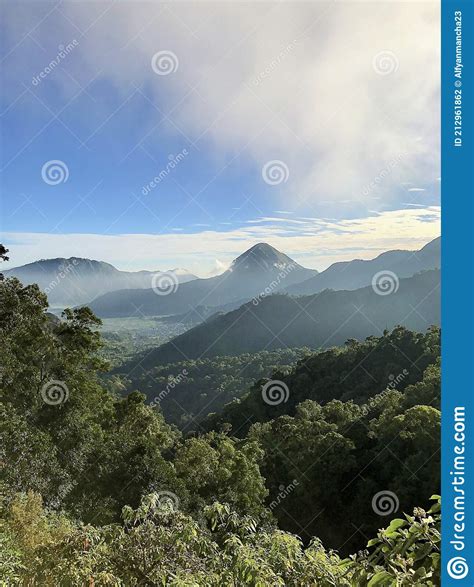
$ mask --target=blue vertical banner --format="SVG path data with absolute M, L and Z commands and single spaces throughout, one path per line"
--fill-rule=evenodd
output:
M 474 300 L 474 148 L 474 0 L 443 0 L 442 5 L 442 259 L 442 363 L 443 370 L 442 404 L 442 585 L 474 586 L 474 328 L 473 308 Z

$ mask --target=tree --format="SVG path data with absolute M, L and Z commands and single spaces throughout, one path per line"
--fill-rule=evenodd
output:
M 8 258 L 7 254 L 9 251 L 9 250 L 5 248 L 3 244 L 0 243 L 0 261 L 7 261 L 9 260 L 9 256 Z M 0 280 L 4 279 L 3 278 L 3 275 L 0 271 Z
M 60 321 L 48 314 L 46 297 L 36 285 L 24 286 L 15 278 L 0 281 L 0 333 L 3 345 L 1 357 L 1 409 L 5 418 L 0 429 L 3 458 L 9 465 L 1 474 L 7 493 L 32 490 L 41 492 L 47 507 L 64 507 L 84 520 L 94 519 L 103 522 L 119 519 L 121 508 L 127 503 L 137 506 L 143 494 L 167 482 L 177 491 L 181 485 L 163 454 L 177 439 L 177 434 L 165 423 L 161 414 L 152 411 L 143 404 L 144 396 L 136 394 L 124 399 L 115 398 L 100 385 L 99 374 L 108 367 L 98 355 L 101 345 L 99 330 L 100 322 L 88 308 L 66 309 Z
M 429 512 L 416 508 L 413 516 L 394 519 L 369 542 L 366 549 L 342 561 L 335 552 L 326 550 L 316 538 L 305 548 L 296 535 L 261 526 L 249 516 L 240 516 L 228 506 L 217 502 L 206 507 L 206 523 L 201 525 L 188 515 L 163 503 L 158 494 L 145 495 L 137 508 L 124 507 L 121 522 L 101 527 L 76 524 L 65 515 L 51 512 L 44 508 L 40 496 L 31 492 L 18 495 L 2 513 L 1 532 L 3 549 L 0 564 L 1 575 L 8 583 L 39 584 L 51 587 L 58 585 L 113 585 L 128 586 L 151 585 L 192 586 L 247 585 L 251 587 L 317 585 L 323 587 L 346 587 L 358 585 L 424 585 L 431 587 L 439 584 L 439 560 L 440 526 L 439 501 Z
M 249 441 L 236 442 L 222 433 L 210 433 L 203 436 L 186 440 L 178 450 L 174 462 L 177 473 L 185 482 L 189 490 L 194 509 L 198 511 L 207 504 L 217 501 L 227 503 L 238 512 L 258 516 L 264 514 L 263 502 L 267 494 L 264 481 L 260 473 L 259 466 L 263 453 L 257 443 Z

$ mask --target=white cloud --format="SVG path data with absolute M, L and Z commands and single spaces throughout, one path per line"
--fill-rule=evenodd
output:
M 376 215 L 348 220 L 337 221 L 308 218 L 296 233 L 292 223 L 271 223 L 260 225 L 249 225 L 222 232 L 207 230 L 199 233 L 161 234 L 124 234 L 114 235 L 80 234 L 16 233 L 5 233 L 3 238 L 10 251 L 11 260 L 4 268 L 17 266 L 43 258 L 55 258 L 59 250 L 64 257 L 77 256 L 107 261 L 121 269 L 151 269 L 164 270 L 176 267 L 183 267 L 201 276 L 218 273 L 223 268 L 227 268 L 231 261 L 245 250 L 258 242 L 264 241 L 289 255 L 305 266 L 322 270 L 335 261 L 357 258 L 369 259 L 384 251 L 392 249 L 417 249 L 440 234 L 440 207 L 427 207 L 383 212 Z
M 48 16 L 48 26 L 34 31 L 39 38 L 43 29 L 56 36 L 58 43 L 80 35 L 75 27 L 86 32 L 66 65 L 82 85 L 87 83 L 100 71 L 101 84 L 125 99 L 134 94 L 151 98 L 149 102 L 169 114 L 171 130 L 208 149 L 218 169 L 238 153 L 259 173 L 266 162 L 277 158 L 285 162 L 291 174 L 283 189 L 261 185 L 283 200 L 317 202 L 326 201 L 336 209 L 345 201 L 362 207 L 395 203 L 400 182 L 420 183 L 439 175 L 439 91 L 440 79 L 439 4 L 435 2 L 345 2 L 193 2 L 158 3 L 126 2 L 111 4 L 84 2 L 65 2 Z M 153 55 L 162 50 L 173 51 L 180 65 L 171 75 L 156 75 L 150 65 Z M 93 117 L 87 114 L 83 121 L 85 136 L 110 115 L 107 99 L 95 103 Z M 393 55 L 397 65 L 389 75 L 382 74 L 374 68 L 374 57 L 382 53 Z M 150 107 L 136 124 L 143 124 L 143 135 L 159 121 L 162 114 Z M 19 39 L 27 26 L 23 19 L 9 18 L 10 27 Z M 64 94 L 78 91 L 65 77 Z M 367 184 L 382 176 L 375 189 L 365 194 Z M 24 70 L 20 54 L 16 73 L 24 76 Z

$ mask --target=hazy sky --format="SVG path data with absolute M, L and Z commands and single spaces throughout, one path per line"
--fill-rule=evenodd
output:
M 172 2 L 48 2 L 2 3 L 2 155 L 1 174 L 3 239 L 11 249 L 11 267 L 40 258 L 77 255 L 106 260 L 121 268 L 169 269 L 180 265 L 202 275 L 219 271 L 254 242 L 267 241 L 305 265 L 321 269 L 337 259 L 370 258 L 388 248 L 417 248 L 439 234 L 439 52 L 439 3 L 430 2 L 252 2 Z

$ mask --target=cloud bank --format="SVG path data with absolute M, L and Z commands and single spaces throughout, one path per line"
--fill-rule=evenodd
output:
M 196 2 L 154 3 L 130 2 L 72 2 L 31 8 L 31 23 L 46 13 L 45 21 L 31 35 L 43 39 L 46 29 L 53 32 L 54 42 L 77 39 L 79 44 L 68 59 L 67 68 L 83 86 L 97 76 L 102 87 L 120 97 L 121 102 L 137 94 L 152 107 L 152 117 L 136 121 L 153 140 L 153 126 L 166 115 L 170 133 L 181 137 L 194 149 L 206 149 L 218 168 L 238 158 L 257 175 L 269 160 L 283 160 L 290 173 L 281 189 L 279 206 L 286 210 L 285 201 L 290 200 L 293 211 L 301 204 L 327 205 L 333 214 L 343 217 L 347 203 L 377 210 L 397 207 L 405 183 L 422 189 L 439 175 L 439 28 L 439 5 L 434 2 Z M 83 112 L 85 135 L 110 113 L 110 106 L 105 99 L 93 105 L 94 115 Z M 19 39 L 29 28 L 28 18 L 23 14 L 9 19 L 10 34 Z M 169 75 L 160 75 L 158 53 L 169 55 Z M 74 92 L 69 83 L 58 89 L 66 94 Z M 19 88 L 12 84 L 13 96 Z
M 4 235 L 5 243 L 10 250 L 11 261 L 4 268 L 18 266 L 42 258 L 53 258 L 58 256 L 58 250 L 63 257 L 77 256 L 106 261 L 123 270 L 165 270 L 179 267 L 187 269 L 201 277 L 220 273 L 228 267 L 231 261 L 245 250 L 258 242 L 264 241 L 289 255 L 304 266 L 323 270 L 333 262 L 357 258 L 370 259 L 387 250 L 396 249 L 416 250 L 440 234 L 440 207 L 430 207 L 386 212 L 368 217 L 342 221 L 311 218 L 294 218 L 288 219 L 260 218 L 253 223 L 228 231 L 207 230 L 199 233 L 141 234 L 120 234 L 116 235 L 82 234 L 10 233 Z

